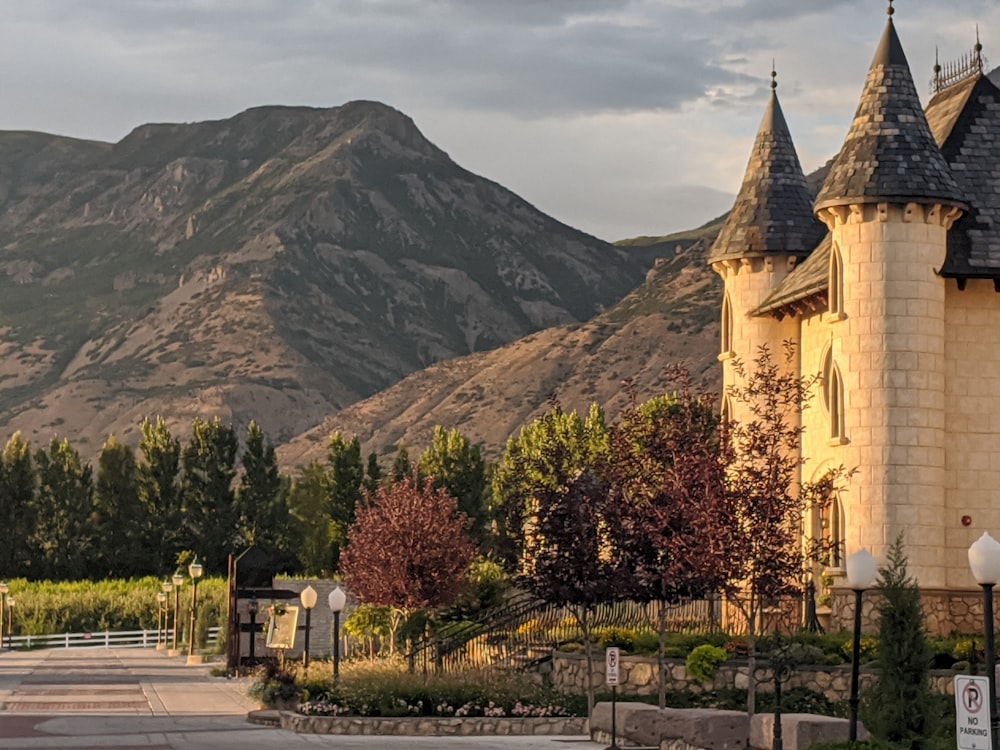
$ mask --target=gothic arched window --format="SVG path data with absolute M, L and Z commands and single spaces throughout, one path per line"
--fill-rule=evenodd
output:
M 723 301 L 721 321 L 721 352 L 720 356 L 724 357 L 733 355 L 733 316 L 729 293 L 726 293 Z
M 829 269 L 828 292 L 828 308 L 831 315 L 839 317 L 844 317 L 843 272 L 843 260 L 838 246 L 835 242 L 831 248 Z

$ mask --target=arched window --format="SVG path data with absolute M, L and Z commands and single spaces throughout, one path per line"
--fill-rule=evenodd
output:
M 829 268 L 828 293 L 828 306 L 830 315 L 840 318 L 844 316 L 843 281 L 843 260 L 838 246 L 835 242 L 831 248 Z
M 729 295 L 727 291 L 723 301 L 721 321 L 721 357 L 733 356 L 733 319 L 732 308 Z
M 824 510 L 822 523 L 823 527 L 823 540 L 829 551 L 829 567 L 835 569 L 842 569 L 844 565 L 844 519 L 839 496 L 835 491 L 830 498 L 827 506 Z
M 828 348 L 824 356 L 822 372 L 823 383 L 822 384 L 824 405 L 829 415 L 830 421 L 830 434 L 831 442 L 839 444 L 847 443 L 845 429 L 845 395 L 843 381 L 839 368 L 833 359 L 832 348 Z

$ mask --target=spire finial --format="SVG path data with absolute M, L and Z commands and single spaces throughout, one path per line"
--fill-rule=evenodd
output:
M 773 91 L 777 89 L 776 77 L 777 75 L 775 67 L 775 62 L 773 58 L 772 58 L 771 80 L 770 87 Z
M 889 4 L 889 6 L 887 10 L 887 15 L 891 17 L 894 13 L 895 11 L 893 5 L 894 0 L 888 0 Z

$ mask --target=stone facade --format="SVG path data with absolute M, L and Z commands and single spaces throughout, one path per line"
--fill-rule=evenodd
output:
M 1000 172 L 985 169 L 983 158 L 969 164 L 970 154 L 986 154 L 1000 130 L 1000 91 L 980 69 L 934 97 L 923 111 L 891 14 L 866 82 L 852 127 L 812 209 L 829 235 L 805 255 L 795 244 L 768 243 L 765 253 L 748 241 L 742 253 L 737 238 L 754 236 L 781 222 L 781 201 L 771 202 L 761 227 L 750 226 L 745 203 L 759 204 L 775 170 L 795 161 L 783 150 L 771 164 L 752 157 L 734 213 L 708 260 L 725 285 L 722 360 L 724 384 L 734 383 L 733 357 L 751 361 L 762 343 L 776 353 L 785 340 L 797 345 L 797 368 L 803 377 L 821 376 L 808 409 L 802 414 L 802 480 L 815 480 L 839 466 L 855 472 L 829 509 L 813 511 L 803 534 L 835 543 L 836 551 L 814 569 L 814 581 L 831 596 L 833 626 L 845 625 L 854 608 L 843 579 L 843 559 L 863 547 L 883 561 L 888 546 L 902 533 L 910 572 L 922 588 L 930 631 L 980 633 L 982 606 L 966 560 L 968 547 L 986 530 L 1000 536 L 1000 506 L 994 498 L 1000 479 L 1000 352 L 996 344 L 1000 312 L 1000 224 L 980 219 L 1000 205 Z M 802 224 L 800 201 L 788 201 L 787 223 Z
M 712 681 L 703 683 L 688 677 L 684 660 L 667 659 L 666 690 L 673 691 L 709 692 L 726 688 L 747 689 L 749 682 L 749 669 L 745 660 L 734 660 L 720 665 Z M 850 695 L 850 665 L 796 667 L 788 681 L 782 684 L 787 688 L 803 687 L 822 694 L 834 702 L 847 701 Z M 620 660 L 620 681 L 619 694 L 624 695 L 654 695 L 658 694 L 657 663 L 655 657 L 625 656 Z M 586 677 L 586 659 L 581 655 L 556 652 L 553 659 L 553 668 L 549 678 L 554 688 L 564 692 L 580 694 L 585 691 Z M 952 694 L 954 673 L 948 670 L 933 673 L 931 681 L 935 691 L 945 694 Z M 762 660 L 757 670 L 757 691 L 769 692 L 773 689 L 772 674 Z M 603 689 L 605 684 L 604 665 L 602 661 L 596 664 L 591 679 L 594 687 Z M 870 683 L 876 676 L 864 668 L 861 674 L 862 686 Z

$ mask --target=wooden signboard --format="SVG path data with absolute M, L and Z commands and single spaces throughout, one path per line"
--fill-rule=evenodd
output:
M 299 606 L 286 605 L 283 612 L 270 618 L 266 642 L 266 648 L 273 649 L 290 650 L 294 648 L 299 610 Z

